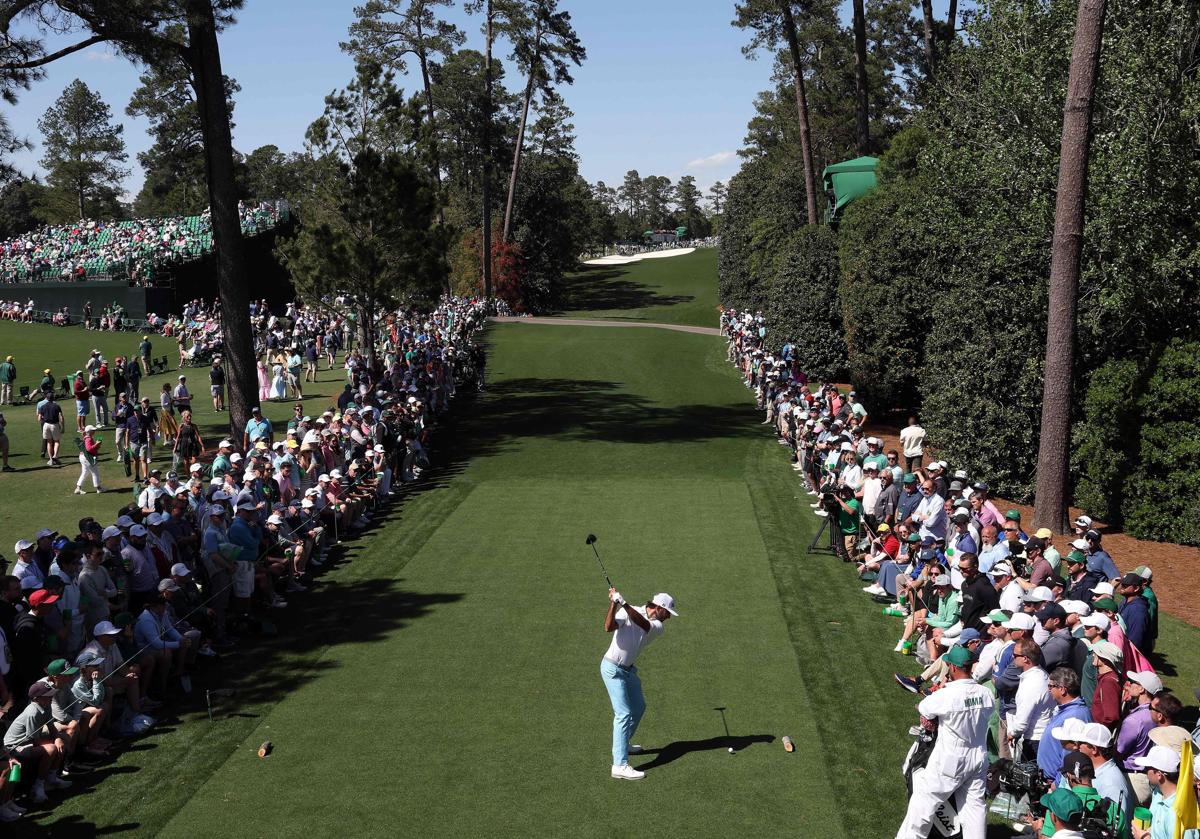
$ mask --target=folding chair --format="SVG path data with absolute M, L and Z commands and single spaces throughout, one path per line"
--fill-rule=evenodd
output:
M 30 403 L 30 394 L 31 388 L 28 386 L 19 386 L 19 397 L 25 405 Z

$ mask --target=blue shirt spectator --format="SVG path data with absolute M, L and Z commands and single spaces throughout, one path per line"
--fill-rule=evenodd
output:
M 1047 724 L 1045 733 L 1039 742 L 1037 760 L 1040 769 L 1048 778 L 1057 779 L 1060 774 L 1065 753 L 1061 740 L 1051 734 L 1054 728 L 1061 727 L 1070 719 L 1077 719 L 1083 722 L 1091 722 L 1091 713 L 1080 697 L 1074 697 L 1069 701 L 1058 706 Z
M 175 628 L 163 604 L 151 604 L 146 607 L 136 621 L 134 628 L 134 638 L 141 648 L 149 647 L 157 650 L 173 650 L 179 648 L 183 640 L 182 636 Z

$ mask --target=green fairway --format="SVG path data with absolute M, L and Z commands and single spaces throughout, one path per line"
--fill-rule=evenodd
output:
M 573 318 L 621 319 L 714 327 L 718 324 L 716 285 L 717 249 L 708 247 L 680 256 L 642 260 L 628 265 L 584 266 L 568 282 L 568 291 L 562 315 Z
M 863 595 L 855 575 L 833 557 L 807 551 L 817 524 L 783 449 L 766 430 L 717 337 L 647 329 L 515 325 L 491 327 L 487 392 L 464 400 L 439 432 L 434 474 L 393 506 L 379 524 L 348 546 L 312 592 L 291 597 L 275 640 L 246 645 L 208 670 L 210 683 L 236 692 L 216 699 L 211 723 L 201 697 L 36 821 L 41 828 L 170 836 L 631 836 L 652 830 L 670 837 L 769 835 L 876 838 L 895 834 L 906 794 L 900 771 L 917 700 L 892 683 L 892 671 L 912 672 L 912 663 L 891 652 L 900 626 Z M 660 590 L 675 595 L 681 614 L 638 661 L 649 708 L 635 742 L 664 751 L 630 759 L 648 775 L 638 784 L 609 779 L 612 712 L 598 670 L 609 638 L 602 629 L 607 587 L 584 538 L 594 532 L 609 573 L 627 598 L 641 603 Z M 625 268 L 633 285 L 669 287 L 690 300 L 646 319 L 715 325 L 683 311 L 714 294 L 712 251 Z M 1168 684 L 1188 698 L 1200 672 L 1200 639 L 1196 630 L 1164 617 L 1160 647 L 1169 654 Z M 5 500 L 30 522 L 74 499 L 64 494 L 13 493 L 50 470 L 0 477 Z M 56 343 L 67 332 L 15 326 L 0 332 Z M 728 755 L 719 707 L 740 750 Z M 267 760 L 255 754 L 265 739 L 276 748 Z M 783 734 L 797 742 L 797 753 L 784 753 Z

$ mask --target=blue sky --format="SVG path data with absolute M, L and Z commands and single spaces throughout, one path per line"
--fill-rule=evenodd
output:
M 756 93 L 769 85 L 770 58 L 749 61 L 740 53 L 746 34 L 732 27 L 733 0 L 562 0 L 561 7 L 569 9 L 589 56 L 563 94 L 574 113 L 583 176 L 617 185 L 628 169 L 673 178 L 692 173 L 702 188 L 737 171 L 737 155 Z M 243 153 L 270 142 L 287 151 L 301 149 L 305 127 L 321 113 L 323 96 L 350 80 L 353 62 L 337 48 L 353 18 L 353 0 L 248 0 L 237 24 L 221 36 L 223 68 L 242 85 L 235 114 L 234 144 Z M 142 176 L 135 155 L 149 145 L 144 122 L 126 117 L 123 110 L 137 84 L 138 69 L 98 45 L 49 66 L 46 79 L 22 95 L 16 108 L 3 107 L 15 130 L 35 143 L 34 151 L 17 156 L 19 169 L 36 172 L 41 155 L 36 121 L 71 80 L 78 77 L 102 94 L 124 126 L 132 173 L 125 186 L 132 194 L 141 186 Z M 478 19 L 468 18 L 457 8 L 448 16 L 465 27 L 469 46 L 483 49 Z M 507 44 L 500 43 L 498 58 L 507 54 Z

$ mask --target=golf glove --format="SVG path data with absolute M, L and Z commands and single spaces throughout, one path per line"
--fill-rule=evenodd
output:
M 619 606 L 625 606 L 625 601 L 621 594 L 615 590 L 611 590 L 610 593 L 610 600 Z

